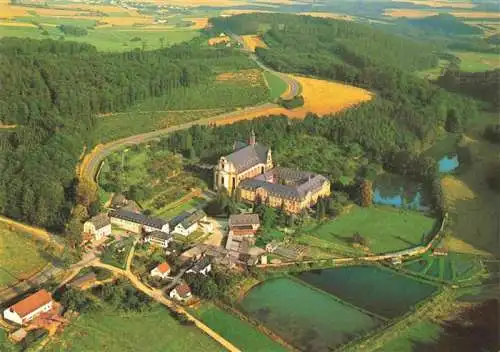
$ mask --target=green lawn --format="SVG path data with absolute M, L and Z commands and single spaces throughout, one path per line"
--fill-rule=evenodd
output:
M 281 95 L 287 91 L 288 87 L 287 83 L 283 81 L 280 77 L 265 70 L 264 75 L 266 80 L 269 87 L 270 91 L 271 100 L 277 100 Z
M 460 69 L 463 71 L 475 72 L 491 70 L 498 68 L 500 68 L 500 57 L 498 54 L 490 53 L 463 52 L 462 52 L 453 53 L 461 59 Z
M 92 352 L 96 351 L 117 352 L 163 352 L 167 351 L 172 352 L 197 352 L 224 351 L 221 346 L 195 327 L 191 326 L 181 326 L 164 307 L 156 306 L 149 312 L 120 314 L 107 308 L 91 313 L 85 313 L 67 326 L 61 336 L 56 337 L 54 341 L 45 347 L 44 351 L 51 352 L 69 351 L 74 352 Z
M 128 256 L 132 248 L 133 244 L 133 238 L 128 238 L 117 242 L 111 243 L 104 251 L 101 256 L 102 262 L 116 267 L 122 269 L 126 269 L 126 264 Z
M 140 29 L 140 27 L 131 27 L 120 26 L 118 27 L 91 29 L 88 30 L 88 35 L 79 37 L 73 36 L 64 36 L 65 40 L 87 43 L 95 46 L 99 51 L 129 51 L 137 48 L 142 49 L 144 44 L 144 49 L 149 50 L 158 49 L 162 46 L 160 39 L 163 38 L 165 47 L 171 45 L 181 42 L 188 41 L 200 35 L 199 30 L 185 29 L 170 29 L 150 31 Z M 61 38 L 64 34 L 55 26 L 42 25 L 46 33 L 36 27 L 28 27 L 0 26 L 0 36 L 6 36 L 27 37 L 35 39 L 52 39 L 57 40 Z M 70 18 L 50 18 L 40 17 L 40 23 L 61 24 L 69 24 L 86 26 L 91 25 L 96 21 Z M 141 41 L 130 41 L 136 37 L 141 38 Z M 31 18 L 30 20 L 37 20 L 37 18 Z
M 192 312 L 206 324 L 243 351 L 254 352 L 267 351 L 265 352 L 281 351 L 286 351 L 286 349 L 278 343 L 262 333 L 249 323 L 239 319 L 237 316 L 225 311 L 208 302 Z
M 320 224 L 316 223 L 305 228 L 305 233 L 309 235 L 317 237 L 324 240 L 344 245 L 349 244 L 352 236 L 357 231 L 368 240 L 370 250 L 374 253 L 382 253 L 401 250 L 420 245 L 425 235 L 430 232 L 434 224 L 434 219 L 417 212 L 399 210 L 387 207 L 372 206 L 368 208 L 355 207 L 347 214 L 326 222 Z
M 14 283 L 18 281 L 29 277 L 44 267 L 48 263 L 48 259 L 44 253 L 42 245 L 37 243 L 31 236 L 23 233 L 9 230 L 7 226 L 0 224 L 0 287 Z

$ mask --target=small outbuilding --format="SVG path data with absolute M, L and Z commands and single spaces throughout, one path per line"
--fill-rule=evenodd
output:
M 148 233 L 144 238 L 144 242 L 159 246 L 163 248 L 167 248 L 169 244 L 169 243 L 173 241 L 173 237 L 172 234 L 170 234 L 160 231 L 155 231 Z

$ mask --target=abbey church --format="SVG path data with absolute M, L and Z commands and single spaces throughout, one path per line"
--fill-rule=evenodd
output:
M 214 171 L 214 186 L 216 190 L 223 188 L 227 189 L 229 193 L 238 192 L 243 200 L 251 202 L 262 202 L 276 208 L 283 207 L 288 213 L 298 213 L 303 209 L 315 205 L 319 197 L 324 197 L 330 195 L 330 182 L 326 177 L 310 172 L 278 167 L 274 169 L 273 164 L 271 149 L 257 142 L 253 130 L 247 143 L 235 142 L 233 153 L 220 157 L 219 162 Z

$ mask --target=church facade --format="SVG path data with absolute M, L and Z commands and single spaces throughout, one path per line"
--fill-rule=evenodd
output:
M 256 142 L 253 130 L 248 143 L 235 143 L 234 152 L 226 156 L 221 157 L 218 164 L 214 170 L 214 186 L 216 190 L 224 188 L 231 194 L 238 191 L 241 199 L 253 203 L 260 202 L 276 208 L 282 207 L 289 213 L 298 214 L 304 209 L 315 205 L 320 197 L 330 196 L 330 182 L 326 177 L 310 172 L 277 167 L 273 168 L 271 149 Z
M 255 135 L 252 130 L 248 143 L 237 142 L 234 144 L 233 153 L 221 157 L 214 171 L 214 189 L 217 190 L 224 188 L 231 194 L 236 190 L 241 181 L 251 178 L 268 171 L 273 168 L 271 149 L 256 142 Z

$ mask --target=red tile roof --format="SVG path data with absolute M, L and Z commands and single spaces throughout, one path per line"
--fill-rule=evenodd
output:
M 169 271 L 170 269 L 170 267 L 168 263 L 165 262 L 160 264 L 156 267 L 161 273 L 165 273 Z
M 52 301 L 52 297 L 50 293 L 43 289 L 34 294 L 19 302 L 10 307 L 10 310 L 15 312 L 22 318 Z
M 175 287 L 175 291 L 176 290 L 178 295 L 182 297 L 184 297 L 188 294 L 191 293 L 191 289 L 190 288 L 186 283 L 182 283 Z

